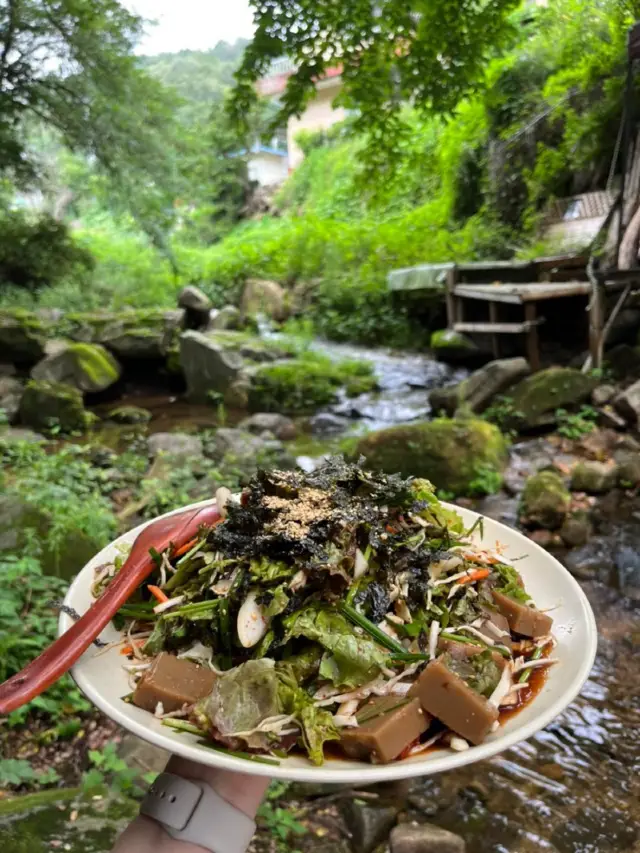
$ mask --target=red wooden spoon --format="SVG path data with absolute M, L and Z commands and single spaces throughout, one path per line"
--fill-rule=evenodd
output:
M 100 597 L 72 627 L 56 640 L 37 658 L 16 674 L 0 685 L 0 714 L 6 714 L 22 706 L 41 693 L 68 671 L 75 662 L 98 636 L 116 613 L 154 568 L 154 563 L 148 551 L 152 548 L 161 553 L 172 544 L 177 548 L 189 542 L 198 532 L 201 527 L 212 527 L 222 518 L 215 504 L 197 509 L 193 509 L 153 522 L 142 531 L 134 542 L 130 553 L 122 567 Z

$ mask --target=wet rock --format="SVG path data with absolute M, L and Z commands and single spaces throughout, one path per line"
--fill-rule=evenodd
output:
M 241 312 L 236 306 L 228 305 L 218 310 L 213 310 L 210 312 L 208 328 L 214 330 L 234 330 L 240 328 L 241 324 Z
M 453 388 L 446 388 L 434 389 L 428 397 L 434 411 L 442 410 L 448 415 L 452 415 L 458 407 L 464 407 L 476 413 L 480 413 L 486 409 L 492 399 L 506 389 L 526 376 L 530 373 L 530 367 L 526 359 L 520 357 L 516 358 L 494 360 L 473 373 L 466 379 Z
M 514 524 L 517 520 L 517 502 L 514 498 L 499 492 L 498 494 L 490 495 L 480 501 L 476 508 L 478 512 L 495 520 L 503 523 Z
M 184 433 L 174 432 L 176 433 L 157 433 L 149 437 L 148 442 L 148 447 L 150 455 L 154 457 L 161 453 L 184 458 L 201 456 L 203 452 L 202 440 L 197 436 L 191 435 Z
M 542 528 L 532 531 L 527 534 L 529 539 L 545 549 L 550 549 L 562 543 L 558 541 L 558 536 L 553 531 Z
M 349 425 L 349 419 L 330 413 L 319 413 L 309 419 L 309 427 L 313 435 L 320 436 L 336 435 L 345 431 Z
M 597 410 L 598 418 L 598 424 L 603 427 L 620 431 L 626 428 L 627 424 L 625 419 L 615 411 L 611 405 L 607 405 Z
M 630 822 L 628 813 L 615 808 L 609 804 L 593 806 L 581 803 L 577 813 L 571 818 L 561 823 L 552 833 L 549 840 L 560 853 L 596 853 L 618 853 L 618 851 L 631 851 L 638 836 L 637 828 Z
M 180 335 L 180 362 L 187 384 L 189 399 L 194 402 L 207 402 L 209 392 L 224 393 L 241 376 L 243 361 L 239 353 L 200 332 L 188 331 Z
M 357 799 L 343 801 L 341 810 L 344 821 L 350 836 L 350 845 L 354 853 L 370 853 L 386 840 L 397 819 L 397 809 L 390 807 L 381 808 L 369 805 Z
M 0 376 L 0 410 L 3 410 L 8 421 L 13 423 L 18 413 L 23 390 L 23 385 L 21 381 L 11 376 Z
M 207 328 L 210 322 L 210 313 L 212 308 L 212 304 L 210 300 L 199 288 L 192 285 L 188 285 L 181 290 L 178 299 L 178 306 L 184 309 L 185 313 L 185 325 L 190 329 L 202 329 Z
M 630 423 L 635 426 L 640 425 L 640 379 L 631 385 L 617 396 L 614 399 L 613 403 L 615 410 Z
M 635 601 L 640 601 L 640 553 L 636 546 L 622 544 L 616 550 L 614 564 L 618 580 L 618 585 L 622 593 Z
M 594 539 L 590 542 L 573 550 L 564 556 L 563 562 L 572 575 L 581 580 L 599 580 L 607 582 L 612 574 L 614 567 L 612 543 L 607 539 Z
M 428 824 L 401 824 L 392 830 L 390 836 L 390 853 L 465 853 L 466 848 L 464 840 L 461 836 L 435 825 L 427 823 Z
M 141 407 L 130 405 L 125 405 L 111 409 L 107 415 L 107 419 L 116 423 L 128 425 L 145 424 L 149 423 L 152 418 L 152 413 Z
M 477 346 L 471 339 L 464 335 L 449 329 L 434 331 L 431 337 L 430 345 L 437 359 L 446 363 L 461 364 L 476 361 L 480 351 Z
M 640 453 L 631 451 L 622 450 L 615 453 L 614 458 L 617 464 L 617 473 L 618 485 L 623 489 L 634 488 L 640 485 Z
M 224 393 L 224 403 L 229 409 L 239 411 L 244 411 L 248 409 L 249 405 L 249 398 L 251 390 L 251 383 L 248 377 L 241 376 L 230 385 Z
M 524 430 L 555 423 L 555 413 L 558 409 L 576 406 L 589 399 L 596 381 L 575 368 L 553 367 L 541 371 L 525 379 L 514 388 L 511 394 L 513 408 L 512 425 L 516 428 Z
M 265 440 L 241 429 L 227 428 L 220 428 L 216 432 L 208 448 L 208 455 L 215 459 L 222 459 L 229 456 L 235 459 L 253 458 L 264 448 Z
M 31 375 L 34 379 L 55 382 L 61 382 L 77 388 L 82 392 L 91 393 L 102 391 L 117 383 L 121 374 L 120 366 L 112 354 L 101 345 L 84 343 L 60 342 L 55 351 L 37 364 L 31 371 Z
M 0 360 L 22 365 L 29 365 L 34 364 L 44 356 L 45 335 L 45 329 L 42 323 L 33 313 L 19 309 L 8 311 L 0 311 Z
M 565 485 L 561 476 L 553 471 L 542 471 L 527 479 L 521 500 L 521 520 L 526 524 L 532 526 L 538 526 L 552 530 L 561 527 L 567 515 L 571 502 L 571 495 Z
M 596 387 L 593 391 L 591 399 L 593 404 L 598 407 L 603 406 L 611 401 L 617 393 L 617 389 L 614 385 L 607 384 Z
M 263 314 L 277 321 L 284 321 L 288 314 L 286 303 L 286 294 L 284 290 L 277 282 L 258 279 L 247 279 L 241 298 L 241 312 L 243 316 Z
M 571 481 L 571 490 L 578 492 L 585 492 L 589 494 L 603 494 L 615 487 L 617 479 L 617 472 L 615 464 L 595 461 L 584 461 L 575 466 L 572 472 Z
M 390 428 L 369 434 L 358 442 L 353 456 L 363 455 L 368 465 L 389 472 L 428 478 L 437 487 L 456 494 L 491 493 L 501 486 L 501 474 L 507 462 L 507 451 L 505 439 L 494 425 L 482 420 L 451 420 L 442 418 L 431 421 Z
M 271 433 L 279 440 L 284 441 L 293 440 L 296 436 L 297 432 L 295 424 L 292 419 L 285 416 L 274 413 L 257 413 L 239 423 L 239 428 L 248 432 L 259 435 L 265 432 Z
M 577 547 L 586 544 L 590 538 L 592 531 L 591 523 L 588 514 L 582 511 L 577 511 L 566 518 L 560 530 L 560 536 L 564 544 L 568 547 Z
M 63 433 L 84 432 L 94 418 L 84 409 L 81 391 L 76 388 L 60 383 L 32 379 L 27 384 L 20 402 L 19 417 L 21 424 L 37 430 L 47 430 L 54 426 L 59 427 Z

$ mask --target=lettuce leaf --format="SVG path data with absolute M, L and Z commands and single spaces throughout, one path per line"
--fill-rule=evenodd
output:
M 415 500 L 427 505 L 417 513 L 427 522 L 441 528 L 447 528 L 452 534 L 462 534 L 465 528 L 461 517 L 453 510 L 445 508 L 436 496 L 434 487 L 427 479 L 414 479 L 411 484 Z
M 354 628 L 340 613 L 326 609 L 306 608 L 296 613 L 284 620 L 287 638 L 303 636 L 320 644 L 331 654 L 324 656 L 321 665 L 321 674 L 338 686 L 357 687 L 376 677 L 385 662 L 387 655 L 374 641 L 365 636 L 360 636 L 355 633 Z
M 294 568 L 281 561 L 275 561 L 271 560 L 267 557 L 251 560 L 249 570 L 251 575 L 258 580 L 266 582 L 292 577 L 295 570 Z
M 324 759 L 323 748 L 325 742 L 339 739 L 340 735 L 333 722 L 331 713 L 324 709 L 316 707 L 308 693 L 297 685 L 294 672 L 290 665 L 284 664 L 279 668 L 279 696 L 282 707 L 284 713 L 294 715 L 302 730 L 302 739 L 310 759 L 316 765 L 322 764 Z

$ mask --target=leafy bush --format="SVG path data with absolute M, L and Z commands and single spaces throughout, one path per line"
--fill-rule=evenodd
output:
M 90 269 L 93 265 L 92 255 L 73 240 L 66 225 L 45 214 L 37 219 L 32 220 L 23 213 L 16 211 L 5 211 L 0 217 L 0 285 L 9 284 L 32 291 L 55 284 L 67 278 L 72 278 L 80 272 Z

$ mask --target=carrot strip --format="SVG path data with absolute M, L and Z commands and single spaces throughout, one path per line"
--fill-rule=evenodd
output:
M 148 590 L 154 597 L 158 602 L 162 603 L 167 602 L 169 598 L 158 586 L 152 585 L 147 585 Z
M 470 572 L 466 577 L 457 580 L 459 584 L 464 584 L 471 583 L 475 581 L 481 580 L 489 576 L 492 572 L 488 569 L 481 569 Z
M 177 558 L 181 556 L 186 553 L 193 548 L 198 541 L 198 536 L 188 542 L 177 549 L 173 555 L 173 558 Z

